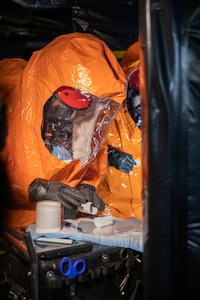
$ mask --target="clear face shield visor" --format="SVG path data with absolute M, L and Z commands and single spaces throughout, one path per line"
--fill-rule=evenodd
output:
M 43 113 L 43 123 L 41 129 L 42 137 L 46 147 L 52 155 L 61 160 L 68 162 L 74 159 L 80 159 L 82 166 L 84 166 L 94 158 L 103 142 L 111 124 L 119 108 L 119 104 L 108 98 L 101 98 L 71 87 L 63 86 L 56 90 L 53 94 L 47 101 L 44 106 Z
M 46 103 L 43 111 L 44 123 L 46 123 L 50 124 L 53 129 L 54 127 L 56 131 L 57 130 L 62 129 L 66 125 L 73 120 L 78 110 L 86 109 L 90 104 L 90 99 L 88 98 L 84 95 L 74 89 L 70 87 L 60 87 L 60 88 L 56 90 Z

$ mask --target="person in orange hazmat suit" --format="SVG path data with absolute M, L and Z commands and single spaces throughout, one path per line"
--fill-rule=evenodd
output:
M 125 74 L 128 83 L 127 96 L 110 128 L 107 136 L 108 150 L 108 170 L 107 175 L 97 189 L 98 195 L 103 199 L 106 206 L 105 210 L 103 212 L 99 212 L 100 215 L 112 215 L 121 218 L 126 218 L 135 217 L 141 219 L 142 217 L 142 167 L 141 163 L 142 153 L 142 138 L 141 127 L 142 123 L 141 110 L 141 99 L 139 95 L 139 51 L 140 45 L 138 41 L 129 47 L 125 53 L 120 63 Z
M 35 222 L 37 201 L 46 199 L 60 201 L 65 208 L 70 209 L 74 206 L 78 207 L 82 203 L 89 201 L 101 211 L 105 206 L 103 200 L 94 192 L 107 171 L 107 146 L 105 139 L 110 126 L 126 96 L 126 80 L 120 65 L 112 52 L 102 40 L 92 35 L 83 33 L 69 33 L 57 37 L 41 49 L 34 52 L 28 61 L 17 58 L 5 58 L 0 61 L 0 98 L 4 100 L 7 106 L 8 133 L 5 146 L 0 154 L 2 159 L 5 163 L 12 189 L 12 200 L 8 203 L 4 213 L 4 224 L 13 227 L 24 227 Z

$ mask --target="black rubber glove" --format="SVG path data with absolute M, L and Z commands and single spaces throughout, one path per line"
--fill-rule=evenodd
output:
M 109 147 L 108 152 L 108 166 L 114 166 L 115 168 L 120 170 L 126 173 L 129 173 L 133 168 L 136 163 L 133 159 L 132 155 L 125 152 L 119 151 L 111 147 Z
M 86 184 L 81 184 L 77 186 L 77 188 L 82 194 L 83 192 L 85 196 L 87 200 L 87 201 L 92 202 L 92 205 L 97 208 L 99 209 L 97 210 L 103 211 L 105 209 L 105 205 L 101 198 L 95 193 L 95 189 L 96 190 L 94 186 Z
M 73 206 L 79 206 L 82 204 L 87 202 L 87 198 L 85 194 L 80 191 L 76 188 L 73 188 L 65 184 L 59 182 L 51 181 L 46 180 L 38 178 L 33 181 L 30 185 L 28 189 L 29 199 L 30 202 L 36 202 L 42 200 L 53 200 L 58 201 L 65 207 L 71 210 Z

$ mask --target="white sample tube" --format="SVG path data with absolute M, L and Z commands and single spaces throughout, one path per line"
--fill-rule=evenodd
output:
M 88 203 L 81 204 L 78 208 L 79 211 L 85 213 L 95 215 L 97 213 L 98 209 L 92 205 L 92 202 L 86 202 Z
M 57 232 L 61 229 L 61 205 L 59 201 L 43 200 L 45 201 L 41 201 L 37 202 L 36 207 L 36 232 L 44 233 Z

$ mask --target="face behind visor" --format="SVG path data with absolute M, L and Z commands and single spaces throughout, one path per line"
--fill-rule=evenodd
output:
M 62 86 L 53 93 L 52 97 L 49 98 L 44 107 L 43 116 L 42 137 L 44 141 L 46 146 L 50 153 L 59 159 L 64 160 L 70 160 L 72 157 L 71 142 L 72 144 L 72 132 L 73 128 L 72 123 L 77 111 L 86 109 L 90 104 L 90 99 L 73 88 L 72 87 Z

